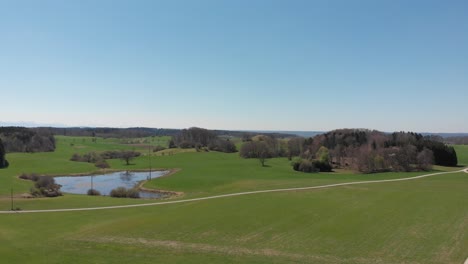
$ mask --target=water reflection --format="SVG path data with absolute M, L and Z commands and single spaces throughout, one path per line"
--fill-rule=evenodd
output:
M 132 179 L 133 173 L 129 172 L 130 171 L 126 171 L 121 173 L 120 174 L 120 179 L 123 181 L 131 181 Z

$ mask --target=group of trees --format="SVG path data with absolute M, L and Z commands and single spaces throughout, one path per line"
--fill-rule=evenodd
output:
M 331 171 L 331 167 L 329 164 L 329 159 L 328 150 L 325 148 L 317 150 L 317 156 L 309 157 L 305 157 L 303 154 L 306 147 L 306 139 L 299 137 L 295 137 L 288 139 L 288 140 L 274 137 L 271 135 L 257 135 L 249 138 L 247 137 L 242 138 L 244 142 L 239 153 L 242 158 L 257 158 L 260 162 L 262 166 L 265 166 L 266 160 L 270 158 L 279 157 L 288 157 L 291 161 L 293 157 L 300 157 L 292 160 L 293 169 L 304 172 Z
M 83 154 L 79 154 L 77 153 L 73 154 L 70 160 L 73 161 L 93 163 L 100 168 L 109 168 L 109 165 L 106 160 L 109 159 L 120 159 L 126 162 L 126 165 L 130 165 L 130 161 L 134 158 L 140 156 L 141 154 L 140 152 L 129 150 L 123 150 L 119 151 L 105 151 L 101 153 L 91 152 Z
M 290 161 L 294 157 L 292 164 L 294 170 L 306 172 L 331 171 L 333 167 L 345 167 L 368 173 L 384 171 L 397 171 L 430 170 L 432 165 L 457 166 L 457 156 L 453 147 L 446 145 L 440 137 L 426 136 L 410 132 L 397 132 L 389 134 L 373 130 L 357 129 L 339 129 L 310 138 L 297 137 L 286 140 L 263 135 L 243 138 L 244 143 L 240 150 L 240 156 L 246 158 L 258 158 L 263 166 L 267 158 L 278 157 L 289 157 Z
M 336 167 L 350 167 L 359 171 L 364 172 L 395 171 L 429 170 L 433 164 L 447 166 L 457 166 L 457 157 L 454 149 L 440 141 L 428 136 L 410 132 L 397 132 L 390 134 L 386 134 L 375 130 L 353 129 L 341 129 L 336 130 L 304 140 L 303 150 L 301 157 L 309 160 L 317 157 L 317 152 L 320 148 L 324 147 L 329 150 L 329 160 L 332 165 Z
M 279 157 L 284 157 L 288 156 L 288 145 L 286 141 L 274 137 L 270 135 L 257 135 L 250 138 L 243 138 L 244 143 L 242 145 L 239 153 L 241 157 L 246 158 L 258 158 L 262 166 L 265 166 L 265 163 L 268 158 Z
M 55 150 L 55 140 L 53 134 L 42 131 L 37 129 L 20 127 L 0 127 L 0 138 L 3 142 L 5 152 L 47 152 Z
M 265 166 L 266 159 L 274 156 L 271 146 L 269 146 L 267 142 L 263 141 L 250 141 L 243 144 L 240 150 L 240 156 L 244 158 L 258 158 L 262 166 Z
M 54 197 L 61 196 L 63 195 L 61 191 L 60 192 L 61 185 L 60 185 L 56 183 L 54 178 L 50 176 L 40 176 L 34 173 L 30 174 L 24 174 L 20 175 L 20 178 L 30 180 L 34 182 L 34 185 L 30 190 L 31 195 L 35 197 Z
M 187 129 L 181 130 L 178 134 L 173 136 L 169 144 L 170 148 L 176 147 L 183 148 L 195 148 L 197 149 L 206 148 L 210 150 L 223 152 L 230 153 L 237 151 L 236 146 L 229 139 L 225 139 L 220 137 L 213 131 L 201 128 L 194 127 Z
M 325 147 L 321 146 L 316 153 L 314 157 L 307 157 L 309 158 L 302 157 L 296 158 L 292 163 L 293 169 L 297 171 L 308 172 L 332 172 L 332 167 L 330 163 L 330 157 L 329 150 Z
M 169 136 L 177 134 L 179 131 L 179 129 L 145 128 L 146 127 L 121 128 L 99 127 L 95 128 L 91 127 L 76 127 L 64 128 L 44 127 L 34 128 L 39 131 L 56 135 L 71 136 L 93 137 L 114 138 L 137 138 L 153 136 Z

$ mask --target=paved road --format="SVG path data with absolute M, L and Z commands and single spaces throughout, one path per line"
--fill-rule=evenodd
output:
M 318 189 L 337 187 L 343 186 L 365 184 L 378 183 L 393 182 L 413 180 L 432 176 L 455 173 L 463 172 L 468 173 L 468 168 L 457 171 L 433 173 L 413 177 L 405 178 L 382 180 L 365 181 L 342 183 L 332 184 L 317 186 L 305 187 L 291 188 L 277 189 L 253 191 L 235 193 L 211 196 L 207 197 L 196 198 L 180 200 L 158 202 L 150 203 L 129 205 L 113 206 L 82 208 L 58 209 L 36 210 L 7 211 L 0 211 L 0 214 L 36 213 L 61 212 L 84 211 L 113 209 L 137 207 L 162 205 L 171 204 L 192 202 L 213 199 L 236 196 L 256 194 L 261 193 L 283 192 L 290 191 L 296 191 Z

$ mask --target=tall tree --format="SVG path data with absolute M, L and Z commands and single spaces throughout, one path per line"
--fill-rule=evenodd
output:
M 4 148 L 2 140 L 0 138 L 0 168 L 4 168 L 8 166 L 8 163 L 5 158 L 5 148 Z
M 130 161 L 134 159 L 136 157 L 140 156 L 141 154 L 140 152 L 132 151 L 123 151 L 119 154 L 121 155 L 120 158 L 127 163 L 126 164 L 126 165 L 130 165 Z

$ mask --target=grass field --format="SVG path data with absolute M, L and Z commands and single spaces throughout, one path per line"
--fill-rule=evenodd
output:
M 455 145 L 454 147 L 456 151 L 457 155 L 458 161 L 459 166 L 468 166 L 468 145 Z
M 462 263 L 468 256 L 468 173 L 454 173 L 409 181 L 349 186 L 318 190 L 259 194 L 178 204 L 99 211 L 0 215 L 0 254 L 2 263 L 15 263 L 33 261 L 39 263 L 320 263 Z M 262 168 L 257 160 L 243 160 L 235 154 L 189 152 L 153 157 L 153 166 L 164 168 L 181 168 L 177 174 L 151 181 L 145 186 L 186 192 L 181 199 L 250 190 L 321 185 L 329 183 L 408 177 L 422 173 L 393 173 L 366 175 L 349 173 L 303 174 L 292 171 L 288 159 L 272 159 L 267 162 L 268 167 Z M 0 193 L 6 196 L 12 186 L 20 192 L 27 191 L 31 183 L 14 178 L 21 172 L 32 172 L 58 174 L 69 172 L 78 173 L 96 170 L 92 164 L 67 161 L 73 153 L 114 149 L 133 148 L 111 139 L 85 142 L 78 138 L 59 138 L 57 151 L 53 153 L 11 154 L 7 156 L 13 166 L 0 172 Z M 72 195 L 66 195 L 59 198 L 15 201 L 22 209 L 84 207 L 148 202 L 143 200 L 118 199 Z M 455 146 L 461 164 L 468 164 L 468 147 Z M 135 169 L 148 167 L 148 157 L 139 157 L 130 168 Z M 120 159 L 109 162 L 114 169 L 127 169 Z M 2 209 L 9 209 L 9 199 L 1 198 L 0 205 Z

